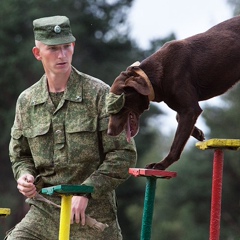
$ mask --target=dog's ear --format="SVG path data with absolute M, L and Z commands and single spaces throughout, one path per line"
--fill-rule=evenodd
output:
M 146 96 L 150 94 L 150 90 L 149 87 L 144 79 L 140 76 L 133 76 L 129 78 L 125 81 L 125 87 L 131 87 L 133 88 L 139 93 Z
M 125 72 L 121 72 L 119 76 L 115 79 L 111 87 L 110 91 L 116 94 L 121 95 L 122 91 L 123 93 L 123 88 L 125 87 L 125 83 L 126 79 L 130 76 L 127 75 L 127 72 L 123 71 Z

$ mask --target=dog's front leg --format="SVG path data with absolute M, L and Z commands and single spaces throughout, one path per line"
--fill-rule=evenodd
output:
M 169 166 L 174 162 L 178 160 L 180 157 L 185 145 L 187 142 L 194 128 L 195 123 L 198 117 L 201 114 L 202 110 L 199 106 L 196 108 L 192 108 L 187 111 L 186 111 L 179 113 L 178 124 L 177 130 L 174 139 L 169 153 L 163 160 L 158 163 L 153 163 L 146 166 L 146 168 L 150 168 L 162 170 L 166 169 Z

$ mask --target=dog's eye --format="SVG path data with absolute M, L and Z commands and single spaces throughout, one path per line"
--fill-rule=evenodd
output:
M 127 94 L 135 92 L 135 90 L 133 88 L 129 87 L 125 87 L 124 89 L 124 93 Z

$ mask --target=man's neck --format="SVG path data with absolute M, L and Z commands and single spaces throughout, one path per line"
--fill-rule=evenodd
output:
M 46 73 L 48 85 L 49 92 L 64 92 L 67 86 L 67 84 L 71 71 L 65 74 L 48 74 Z

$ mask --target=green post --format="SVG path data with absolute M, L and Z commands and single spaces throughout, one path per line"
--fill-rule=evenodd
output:
M 161 170 L 150 169 L 134 168 L 130 168 L 129 171 L 130 174 L 136 177 L 146 177 L 147 181 L 146 183 L 145 194 L 143 213 L 142 222 L 141 236 L 141 240 L 150 240 L 151 238 L 152 222 L 154 206 L 155 197 L 156 183 L 157 178 L 168 179 L 178 176 L 176 172 L 172 172 Z
M 141 240 L 147 240 L 151 239 L 152 220 L 153 216 L 154 204 L 155 198 L 156 182 L 156 178 L 154 177 L 147 177 L 147 179 L 145 191 L 144 205 L 143 212 L 142 224 L 141 233 Z

